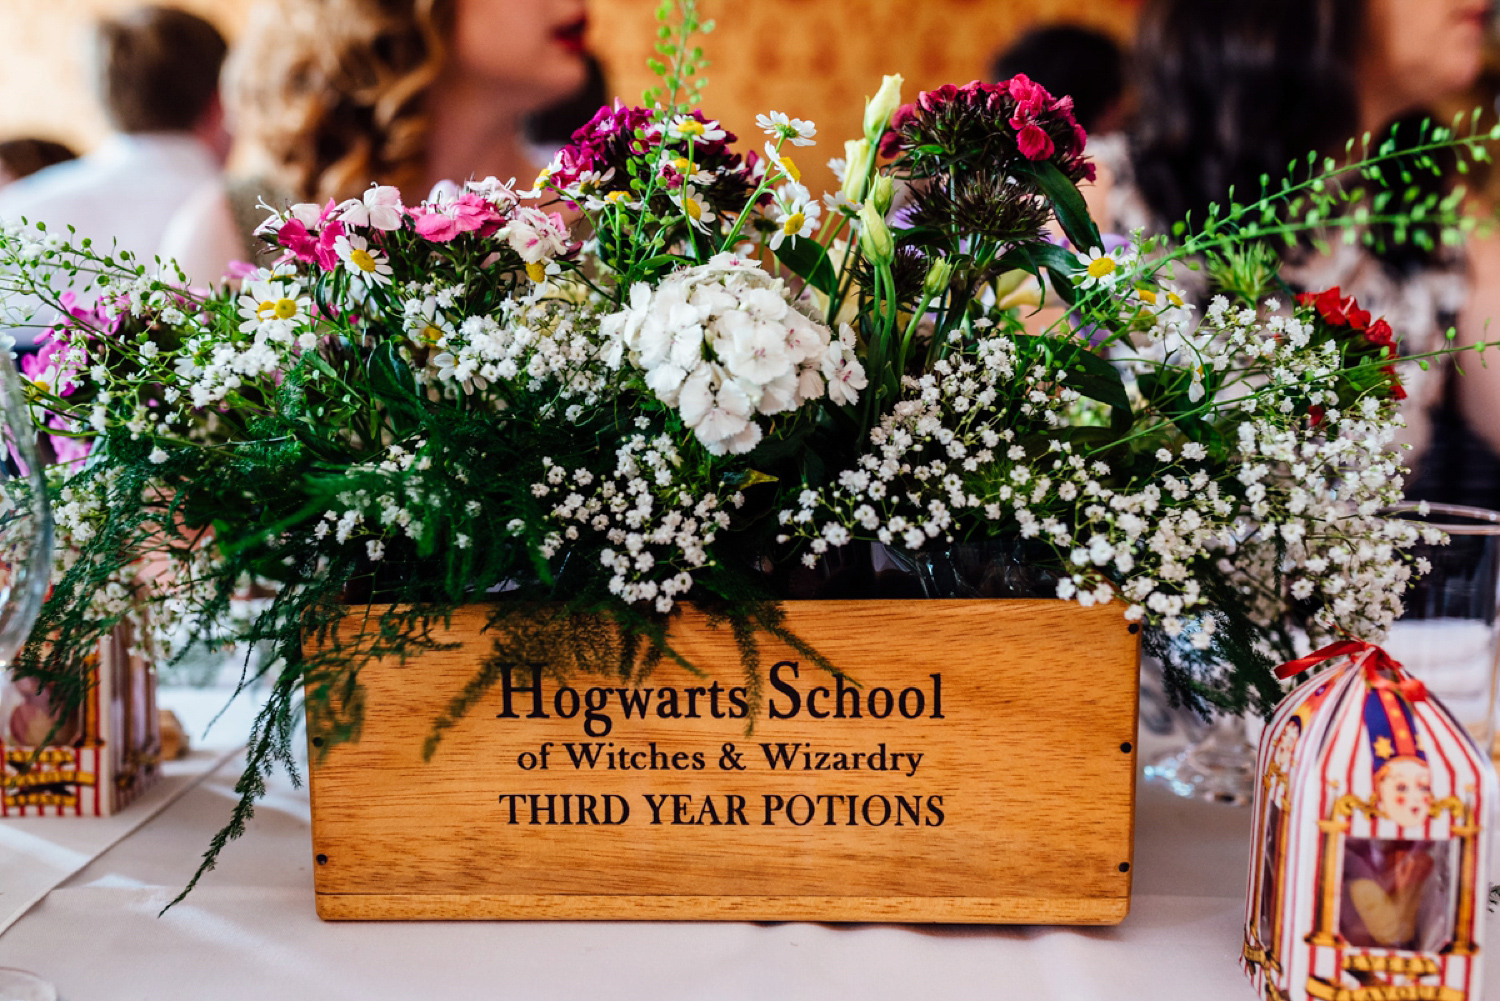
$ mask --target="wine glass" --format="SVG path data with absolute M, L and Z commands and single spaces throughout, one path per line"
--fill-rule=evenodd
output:
M 0 455 L 0 669 L 8 666 L 29 635 L 50 583 L 53 551 L 53 528 L 44 470 L 38 457 L 37 438 L 9 352 L 0 351 L 0 440 L 5 446 Z
M 0 690 L 7 686 L 6 672 L 29 634 L 51 581 L 53 529 L 43 468 L 39 460 L 35 432 L 9 351 L 0 350 L 0 457 Z M 0 968 L 0 1001 L 56 1001 L 56 990 L 51 984 L 28 971 L 8 967 Z M 6 727 L 0 726 L 0 752 L 4 752 Z M 0 774 L 6 769 L 4 761 L 0 759 Z
M 1452 505 L 1403 503 L 1384 510 L 1383 514 L 1439 529 L 1448 537 L 1444 543 L 1417 542 L 1406 549 L 1411 556 L 1427 560 L 1430 570 L 1413 581 L 1403 599 L 1404 614 L 1393 624 L 1385 648 L 1460 720 L 1480 747 L 1488 751 L 1495 737 L 1492 716 L 1500 655 L 1500 618 L 1497 614 L 1497 592 L 1500 588 L 1500 511 Z

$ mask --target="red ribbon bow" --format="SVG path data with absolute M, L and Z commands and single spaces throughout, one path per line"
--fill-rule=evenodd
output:
M 1287 662 L 1276 669 L 1275 674 L 1279 679 L 1287 679 L 1308 670 L 1327 660 L 1344 655 L 1356 655 L 1369 652 L 1362 665 L 1370 688 L 1396 691 L 1409 702 L 1425 701 L 1429 694 L 1421 681 L 1408 675 L 1402 666 L 1379 646 L 1355 639 L 1344 639 L 1336 642 L 1301 658 Z M 1381 670 L 1396 675 L 1397 680 L 1393 681 L 1381 675 Z

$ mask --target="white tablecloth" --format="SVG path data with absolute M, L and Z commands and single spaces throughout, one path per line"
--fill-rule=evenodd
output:
M 248 831 L 187 901 L 158 919 L 157 912 L 180 888 L 233 802 L 237 762 L 230 762 L 68 880 L 0 937 L 0 966 L 23 966 L 55 982 L 64 1001 L 383 1001 L 430 1001 L 441 998 L 691 1001 L 979 998 L 1142 1001 L 1254 998 L 1238 967 L 1250 811 L 1176 799 L 1144 783 L 1139 787 L 1133 905 L 1125 923 L 1113 928 L 886 926 L 720 923 L 323 923 L 314 915 L 308 803 L 305 792 L 278 781 Z M 1489 996 L 1500 999 L 1500 963 L 1489 964 Z M 1500 922 L 1491 922 L 1487 947 L 1500 947 Z

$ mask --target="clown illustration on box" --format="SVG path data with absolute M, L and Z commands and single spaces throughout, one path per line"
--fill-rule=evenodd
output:
M 1291 677 L 1332 659 L 1336 663 L 1287 695 L 1262 737 L 1244 948 L 1245 969 L 1265 998 L 1367 1001 L 1390 997 L 1440 1001 L 1474 1001 L 1478 998 L 1487 852 L 1484 834 L 1498 793 L 1491 762 L 1452 715 L 1379 647 L 1347 640 L 1282 667 L 1282 677 Z

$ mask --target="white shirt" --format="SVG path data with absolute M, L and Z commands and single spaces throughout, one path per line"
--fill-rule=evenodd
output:
M 167 224 L 192 194 L 217 180 L 221 167 L 208 146 L 186 133 L 148 133 L 144 134 L 112 134 L 97 149 L 76 160 L 54 165 L 0 189 L 0 221 L 45 223 L 50 233 L 66 234 L 68 225 L 77 231 L 71 242 L 89 238 L 98 252 L 109 253 L 111 246 L 132 252 L 151 274 Z M 48 319 L 43 309 L 27 328 L 9 330 L 19 344 L 29 344 Z M 13 296 L 10 303 L 24 314 L 36 310 L 20 297 Z M 80 299 L 93 298 L 79 289 Z
M 150 272 L 169 221 L 194 192 L 218 178 L 220 167 L 209 147 L 185 133 L 127 134 L 113 134 L 94 151 L 76 160 L 49 167 L 0 190 L 0 219 L 14 223 L 24 217 L 31 222 L 44 221 L 50 231 L 59 231 L 70 225 L 77 230 L 77 239 L 89 237 L 100 251 L 117 242 L 119 249 L 131 251 Z
M 193 193 L 167 223 L 158 251 L 163 260 L 174 260 L 192 286 L 201 288 L 224 283 L 233 262 L 253 261 L 253 252 L 246 247 L 230 203 L 226 187 L 222 179 L 216 178 Z

